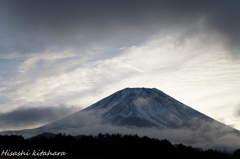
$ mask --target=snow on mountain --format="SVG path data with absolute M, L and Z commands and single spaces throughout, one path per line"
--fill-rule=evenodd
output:
M 143 127 L 147 127 L 156 126 L 164 128 L 178 128 L 185 125 L 189 120 L 193 118 L 197 118 L 204 121 L 211 121 L 212 119 L 201 113 L 187 106 L 155 88 L 151 89 L 147 88 L 126 88 L 111 95 L 88 107 L 82 111 L 95 111 L 97 116 L 101 116 L 105 121 L 110 122 L 115 125 L 125 125 Z

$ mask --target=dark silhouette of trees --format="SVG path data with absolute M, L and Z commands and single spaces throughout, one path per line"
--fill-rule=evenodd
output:
M 44 151 L 48 152 L 49 150 L 59 152 L 65 151 L 67 154 L 63 156 L 41 156 L 47 158 L 66 158 L 77 159 L 75 158 L 83 159 L 87 158 L 96 159 L 123 159 L 131 159 L 135 158 L 140 159 L 156 159 L 154 158 L 169 159 L 181 158 L 188 159 L 203 159 L 201 158 L 208 159 L 208 158 L 215 159 L 240 159 L 240 149 L 233 151 L 233 153 L 211 149 L 207 150 L 203 150 L 199 148 L 195 148 L 181 144 L 177 144 L 173 145 L 170 141 L 166 140 L 159 140 L 154 138 L 150 138 L 146 136 L 140 137 L 137 135 L 124 135 L 116 133 L 114 134 L 104 134 L 100 133 L 96 136 L 91 135 L 83 136 L 76 138 L 70 135 L 63 134 L 59 133 L 54 137 L 48 139 L 42 136 L 29 139 L 25 139 L 21 136 L 13 135 L 0 135 L 0 154 L 3 150 L 20 151 L 24 150 L 29 152 L 38 151 Z

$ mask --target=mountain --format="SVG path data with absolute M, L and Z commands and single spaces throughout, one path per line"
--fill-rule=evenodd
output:
M 53 138 L 57 135 L 53 133 L 49 133 L 45 132 L 46 133 L 39 134 L 30 138 L 28 138 L 28 140 L 32 140 L 36 138 L 41 138 L 42 137 L 48 139 Z
M 186 143 L 199 143 L 199 141 L 210 142 L 217 140 L 225 141 L 225 138 L 240 142 L 239 131 L 234 129 L 219 122 L 193 109 L 155 88 L 152 89 L 148 88 L 125 88 L 125 89 L 118 91 L 107 97 L 84 109 L 71 115 L 54 122 L 38 128 L 18 131 L 9 131 L 1 132 L 1 134 L 20 134 L 26 137 L 29 137 L 46 132 L 57 133 L 63 133 L 75 135 L 85 135 L 102 132 L 115 133 L 138 133 L 142 135 L 150 135 L 153 137 L 161 137 L 168 138 L 183 142 L 182 140 L 186 140 Z M 176 137 L 181 135 L 181 138 Z
M 55 137 L 59 134 L 50 133 L 44 132 L 46 133 L 39 134 L 35 136 L 31 136 L 33 137 L 27 139 L 27 140 L 31 140 L 30 141 L 37 138 L 43 138 L 41 137 L 48 139 L 50 139 Z M 76 135 L 78 136 L 73 136 L 74 138 L 79 139 L 87 135 Z
M 170 128 L 176 129 L 190 125 L 189 121 L 196 119 L 200 121 L 214 121 L 211 118 L 187 106 L 164 93 L 157 89 L 141 88 L 126 88 L 115 93 L 82 110 L 69 116 L 45 126 L 39 128 L 44 130 L 55 129 L 80 128 L 91 125 L 98 124 L 104 124 L 109 123 L 115 126 L 124 126 L 147 127 Z M 99 121 L 98 123 L 90 121 L 95 120 Z

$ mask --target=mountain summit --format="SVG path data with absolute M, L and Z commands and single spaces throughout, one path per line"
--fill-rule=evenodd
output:
M 164 128 L 178 128 L 186 125 L 191 119 L 196 118 L 203 121 L 211 121 L 212 119 L 201 113 L 185 105 L 159 90 L 155 88 L 152 89 L 148 88 L 126 88 L 119 91 L 86 108 L 82 111 L 95 111 L 98 116 L 101 116 L 104 121 L 109 122 L 115 125 L 121 125 L 143 127 L 147 127 L 156 126 Z

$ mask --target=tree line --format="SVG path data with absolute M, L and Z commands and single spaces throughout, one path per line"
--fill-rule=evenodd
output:
M 140 137 L 138 135 L 134 135 L 128 134 L 129 135 L 113 134 L 104 134 L 100 133 L 95 136 L 91 135 L 83 136 L 77 138 L 72 136 L 59 133 L 54 137 L 48 139 L 44 137 L 37 137 L 30 139 L 25 139 L 21 136 L 17 135 L 0 135 L 0 149 L 1 157 L 13 157 L 6 154 L 23 153 L 27 153 L 31 155 L 20 155 L 17 157 L 24 158 L 32 157 L 57 158 L 86 159 L 84 158 L 93 159 L 153 159 L 176 159 L 180 158 L 189 159 L 195 158 L 193 159 L 215 159 L 213 158 L 222 159 L 240 159 L 240 148 L 232 152 L 223 151 L 210 149 L 206 150 L 199 148 L 195 148 L 191 146 L 187 146 L 182 144 L 173 144 L 167 140 L 161 140 L 153 138 L 150 138 L 146 136 Z M 53 155 L 50 153 L 58 153 L 65 152 L 65 155 Z M 33 155 L 36 154 L 43 154 L 41 155 Z

